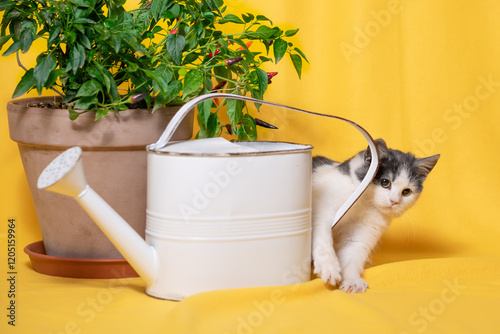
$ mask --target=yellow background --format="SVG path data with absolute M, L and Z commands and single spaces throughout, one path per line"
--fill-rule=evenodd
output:
M 360 332 L 387 333 L 499 333 L 500 279 L 499 175 L 500 153 L 500 1 L 409 0 L 405 1 L 245 1 L 227 0 L 228 11 L 262 13 L 284 29 L 301 28 L 293 42 L 307 54 L 310 64 L 304 63 L 302 81 L 298 79 L 288 58 L 265 69 L 278 72 L 264 98 L 268 100 L 314 111 L 342 116 L 358 122 L 377 138 L 381 136 L 391 147 L 425 156 L 439 153 L 442 157 L 427 180 L 421 200 L 403 218 L 395 220 L 373 256 L 373 267 L 365 272 L 370 288 L 366 294 L 350 295 L 327 289 L 318 279 L 298 286 L 217 291 L 193 296 L 179 303 L 158 300 L 145 296 L 140 278 L 117 281 L 77 280 L 49 277 L 33 272 L 22 247 L 41 238 L 16 144 L 9 139 L 6 111 L 0 114 L 0 226 L 1 247 L 0 326 L 14 333 L 108 333 L 112 330 L 129 332 L 224 333 Z M 345 159 L 367 146 L 361 136 L 347 126 L 338 122 L 263 108 L 260 117 L 280 127 L 279 131 L 261 131 L 261 138 L 314 144 L 316 153 L 340 160 Z M 9 218 L 16 218 L 19 265 L 17 327 L 6 326 L 6 225 Z M 22 74 L 13 55 L 0 60 L 1 85 L 0 104 L 4 108 Z M 92 314 L 88 301 L 99 297 L 101 302 Z M 28 65 L 34 56 L 23 55 L 23 61 Z

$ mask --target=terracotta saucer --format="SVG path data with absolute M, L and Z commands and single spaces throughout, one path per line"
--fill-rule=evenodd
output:
M 73 278 L 104 279 L 138 277 L 138 275 L 125 259 L 121 258 L 70 258 L 46 255 L 46 253 L 43 241 L 39 241 L 28 245 L 24 248 L 25 253 L 29 255 L 33 268 L 36 272 L 48 275 L 55 276 Z

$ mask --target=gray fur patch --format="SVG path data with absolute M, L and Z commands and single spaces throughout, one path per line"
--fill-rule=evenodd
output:
M 351 171 L 350 163 L 351 159 L 345 161 L 338 166 L 339 171 L 344 174 L 346 175 L 350 175 L 350 169 Z
M 317 168 L 324 165 L 329 165 L 333 166 L 336 162 L 323 156 L 315 156 L 312 161 L 313 171 Z

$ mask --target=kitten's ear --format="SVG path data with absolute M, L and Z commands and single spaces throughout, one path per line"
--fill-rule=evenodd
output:
M 426 177 L 434 167 L 439 159 L 440 155 L 438 154 L 439 155 L 429 156 L 431 157 L 417 159 L 416 166 L 418 172 L 421 176 Z
M 380 138 L 374 141 L 374 142 L 376 146 L 380 161 L 381 160 L 388 156 L 388 149 L 386 144 L 384 140 Z M 364 157 L 365 165 L 369 165 L 371 163 L 371 159 L 372 157 L 371 152 L 369 147 L 369 145 L 364 153 Z

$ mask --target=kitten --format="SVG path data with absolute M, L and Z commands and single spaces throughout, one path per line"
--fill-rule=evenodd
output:
M 340 163 L 321 156 L 313 157 L 313 171 L 312 252 L 314 267 L 314 273 L 324 281 L 347 292 L 365 292 L 368 286 L 362 277 L 365 265 L 371 252 L 393 219 L 400 216 L 407 210 L 414 205 L 422 191 L 424 181 L 439 159 L 439 155 L 418 159 L 414 155 L 396 150 L 388 149 L 382 138 L 375 141 L 380 158 L 380 166 L 375 178 L 363 194 L 332 230 L 330 227 L 336 212 L 352 193 L 366 174 L 371 160 L 370 150 L 362 151 L 347 161 Z

